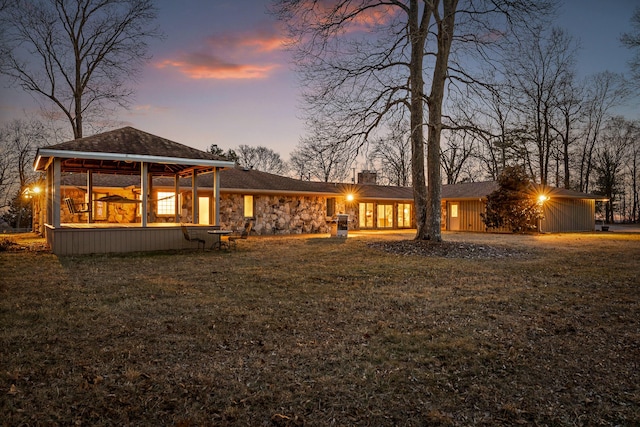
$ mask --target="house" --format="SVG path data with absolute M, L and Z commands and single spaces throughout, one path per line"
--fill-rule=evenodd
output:
M 55 253 L 64 254 L 172 249 L 184 246 L 179 225 L 185 223 L 194 228 L 217 225 L 225 229 L 241 229 L 246 219 L 254 219 L 254 232 L 261 235 L 276 234 L 329 233 L 337 214 L 348 214 L 350 230 L 415 229 L 413 195 L 411 187 L 376 186 L 374 172 L 364 171 L 358 174 L 358 182 L 354 184 L 310 182 L 238 167 L 222 158 L 131 128 L 123 129 L 40 149 L 36 159 L 36 169 L 47 172 L 46 208 L 42 227 Z M 486 228 L 481 218 L 487 196 L 498 187 L 495 181 L 442 186 L 442 230 L 485 232 Z M 595 224 L 595 203 L 598 197 L 563 189 L 545 188 L 544 217 L 539 227 L 546 232 L 593 231 Z M 63 200 L 86 205 L 86 213 L 64 204 Z
M 219 225 L 224 228 L 240 229 L 248 217 L 254 220 L 256 234 L 329 233 L 331 221 L 341 212 L 350 216 L 349 228 L 353 230 L 398 229 L 415 227 L 413 215 L 413 195 L 411 187 L 382 186 L 373 184 L 346 184 L 303 181 L 237 166 L 220 171 Z M 487 231 L 480 215 L 484 210 L 487 195 L 498 188 L 497 182 L 485 182 L 442 185 L 442 230 L 483 232 Z M 563 189 L 547 188 L 547 199 L 544 205 L 545 217 L 541 225 L 545 232 L 590 231 L 594 229 L 595 203 L 597 197 Z M 173 208 L 174 186 L 173 181 L 162 178 L 154 181 L 154 198 L 158 200 L 169 198 L 168 209 L 159 208 L 154 219 L 158 222 L 192 222 L 190 180 L 180 180 L 178 221 Z M 120 195 L 131 197 L 139 192 L 130 177 L 95 177 L 93 200 L 99 200 L 105 196 Z M 115 222 L 135 222 L 135 214 L 122 215 L 127 209 L 110 202 L 106 207 L 105 214 L 95 221 Z M 66 196 L 81 191 L 82 177 L 69 175 L 63 179 Z M 204 180 L 198 183 L 200 206 L 206 206 L 213 193 Z M 208 224 L 207 216 L 201 216 L 200 224 Z M 66 213 L 65 219 L 73 223 L 76 219 Z

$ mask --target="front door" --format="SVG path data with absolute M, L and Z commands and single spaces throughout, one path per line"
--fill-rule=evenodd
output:
M 452 201 L 449 205 L 449 230 L 456 231 L 460 230 L 459 209 L 459 204 Z
M 210 201 L 209 197 L 198 197 L 198 212 L 199 216 L 198 220 L 199 224 L 203 224 L 206 225 L 210 224 Z

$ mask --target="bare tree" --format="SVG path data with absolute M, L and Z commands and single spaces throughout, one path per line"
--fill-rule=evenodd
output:
M 617 204 L 620 200 L 620 196 L 624 193 L 623 177 L 622 176 L 626 160 L 630 153 L 630 149 L 638 135 L 638 133 L 633 122 L 628 121 L 621 117 L 614 117 L 608 121 L 602 135 L 602 141 L 597 148 L 594 168 L 597 176 L 596 180 L 598 188 L 608 199 L 605 205 L 605 221 L 609 223 L 614 223 L 614 211 Z
M 301 141 L 296 148 L 290 155 L 290 161 L 293 171 L 300 179 L 318 180 L 324 182 L 343 182 L 349 174 L 349 169 L 353 162 L 353 157 L 347 152 L 341 150 L 339 145 L 333 144 L 327 144 L 326 140 L 315 137 L 309 137 Z
M 380 181 L 393 185 L 400 186 L 408 186 L 410 182 L 411 172 L 411 153 L 408 129 L 408 122 L 401 120 L 393 126 L 387 136 L 374 139 L 371 144 L 371 151 L 368 159 L 373 163 L 377 165 L 381 173 Z
M 44 145 L 47 140 L 47 131 L 40 121 L 34 120 L 15 120 L 3 126 L 0 130 L 0 212 L 6 210 L 15 200 L 19 198 L 27 186 L 35 182 L 37 175 L 33 170 L 32 163 L 37 148 Z
M 581 139 L 583 143 L 576 147 L 579 151 L 577 155 L 578 165 L 578 190 L 589 193 L 593 168 L 593 161 L 596 145 L 599 139 L 604 124 L 614 108 L 624 103 L 629 95 L 624 78 L 620 75 L 609 72 L 601 72 L 590 78 L 586 89 L 585 108 L 585 117 L 584 132 Z
M 341 0 L 329 4 L 312 0 L 276 0 L 275 10 L 279 17 L 288 24 L 290 37 L 295 45 L 296 59 L 305 87 L 304 99 L 307 107 L 306 114 L 329 122 L 355 146 L 363 146 L 388 116 L 402 109 L 409 111 L 412 175 L 417 230 L 416 239 L 441 241 L 441 197 L 440 136 L 444 125 L 442 111 L 446 83 L 449 78 L 462 82 L 474 81 L 460 61 L 450 61 L 453 47 L 471 43 L 479 57 L 485 57 L 496 40 L 505 40 L 517 24 L 525 24 L 542 15 L 550 3 L 545 0 L 533 2 L 521 0 Z M 425 126 L 427 131 L 426 157 L 427 173 L 425 177 Z
M 253 147 L 246 145 L 241 145 L 235 150 L 229 150 L 237 155 L 237 163 L 241 166 L 266 172 L 276 174 L 285 174 L 287 171 L 287 166 L 278 153 L 268 148 L 261 146 Z
M 528 157 L 532 163 L 527 166 L 535 175 L 541 184 L 547 184 L 552 154 L 558 133 L 554 131 L 559 110 L 557 98 L 562 89 L 573 76 L 576 47 L 572 39 L 562 30 L 556 28 L 547 33 L 534 28 L 521 41 L 516 49 L 507 58 L 506 70 L 512 84 L 519 95 L 519 109 L 522 115 L 522 128 L 527 128 L 534 152 Z
M 153 0 L 13 0 L 0 13 L 0 23 L 4 29 L 0 59 L 0 72 L 12 78 L 23 89 L 52 104 L 63 113 L 73 130 L 74 138 L 82 138 L 85 121 L 90 125 L 92 115 L 103 120 L 105 109 L 116 106 L 126 107 L 133 93 L 130 83 L 134 81 L 141 66 L 149 59 L 147 41 L 160 35 L 154 25 L 156 11 Z
M 559 120 L 551 124 L 559 139 L 560 148 L 559 149 L 563 167 L 563 186 L 567 189 L 571 189 L 571 178 L 570 149 L 579 138 L 577 131 L 578 124 L 584 107 L 584 102 L 583 87 L 578 85 L 572 72 L 561 83 L 556 97 Z M 556 181 L 557 186 L 560 178 L 557 176 Z
M 636 85 L 640 85 L 640 6 L 634 12 L 631 18 L 632 31 L 628 33 L 624 33 L 621 37 L 621 40 L 624 45 L 633 51 L 633 55 L 629 63 L 632 73 L 633 79 Z
M 441 152 L 441 161 L 446 177 L 446 184 L 454 184 L 459 182 L 462 173 L 466 165 L 475 153 L 474 140 L 471 134 L 463 131 L 450 131 L 446 133 L 445 144 Z

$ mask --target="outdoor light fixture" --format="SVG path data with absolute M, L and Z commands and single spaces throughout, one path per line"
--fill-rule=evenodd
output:
M 354 195 L 350 193 L 346 195 L 346 198 L 347 202 L 352 202 L 354 199 Z
M 32 187 L 27 187 L 23 192 L 23 196 L 28 199 L 30 199 L 34 197 L 40 193 L 41 191 L 40 187 L 36 186 Z
M 542 204 L 549 199 L 549 197 L 543 194 L 542 194 L 538 196 L 538 201 L 541 205 Z

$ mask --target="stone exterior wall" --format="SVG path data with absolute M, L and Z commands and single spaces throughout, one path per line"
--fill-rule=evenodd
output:
M 293 196 L 271 195 L 254 195 L 254 232 L 259 235 L 274 234 L 330 233 L 330 218 L 327 218 L 326 197 L 320 196 Z M 245 222 L 243 209 L 244 197 L 240 194 L 222 194 L 220 202 L 220 224 L 223 229 L 242 229 Z
M 136 203 L 94 202 L 93 209 L 94 223 L 134 223 L 140 221 L 140 204 Z M 65 188 L 61 199 L 61 223 L 82 223 L 87 221 L 87 213 L 75 214 L 71 214 L 64 203 L 63 199 L 69 197 L 77 204 L 84 203 L 86 192 L 79 189 L 69 188 Z M 121 190 L 110 189 L 104 192 L 94 189 L 93 199 L 108 195 L 117 195 L 131 199 L 136 199 L 136 194 L 132 191 L 123 189 Z
M 336 219 L 335 214 L 349 213 L 349 230 L 358 230 L 357 204 L 346 204 L 344 197 L 336 197 L 334 217 L 327 217 L 327 196 L 264 195 L 254 195 L 254 222 L 253 233 L 260 235 L 287 234 L 330 233 L 332 221 Z M 222 229 L 242 230 L 246 220 L 244 216 L 244 195 L 224 193 L 220 197 L 220 225 Z M 111 202 L 103 204 L 103 216 L 98 216 L 94 206 L 94 223 L 133 223 L 140 222 L 140 204 Z M 182 193 L 180 218 L 181 222 L 190 222 L 192 217 L 191 196 L 189 192 Z M 71 214 L 62 202 L 61 211 L 61 223 L 83 223 L 87 221 L 87 214 Z M 137 196 L 130 190 L 110 188 L 108 192 L 102 192 L 98 189 L 94 190 L 94 198 L 106 195 L 119 195 L 133 200 Z M 64 189 L 62 198 L 71 197 L 77 204 L 85 201 L 85 191 L 68 187 Z M 152 214 L 150 222 L 174 222 L 174 217 L 157 217 Z

